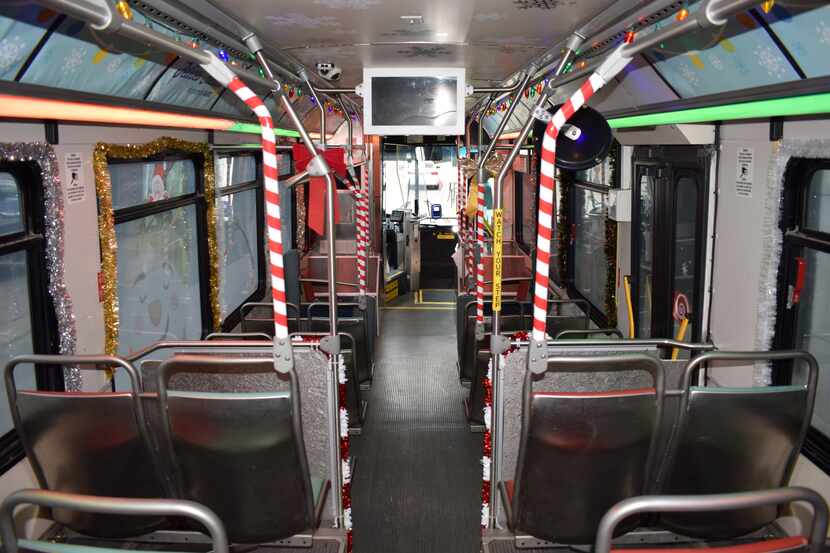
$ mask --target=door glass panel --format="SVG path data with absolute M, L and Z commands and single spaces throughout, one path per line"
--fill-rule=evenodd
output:
M 574 239 L 574 287 L 595 307 L 604 313 L 606 309 L 607 260 L 604 252 L 605 242 L 606 212 L 604 198 L 604 194 L 580 187 L 574 187 L 575 200 Z
M 196 206 L 190 205 L 116 225 L 116 236 L 118 251 L 118 293 L 120 324 L 119 335 L 119 349 L 122 354 L 131 353 L 159 340 L 188 340 L 199 339 L 201 335 L 201 311 L 197 237 Z
M 814 173 L 807 189 L 805 227 L 808 229 L 821 232 L 830 233 L 830 170 L 819 170 Z
M 24 226 L 23 219 L 21 215 L 21 195 L 15 178 L 9 173 L 0 173 L 0 235 L 6 235 L 24 231 Z
M 821 368 L 830 367 L 830 297 L 830 255 L 813 249 L 805 249 L 804 256 L 807 264 L 804 285 L 798 306 L 796 344 L 796 349 L 806 350 L 813 354 Z M 814 427 L 826 436 L 830 435 L 830 374 L 819 370 L 819 382 L 812 423 Z
M 696 245 L 695 241 L 698 222 L 698 192 L 696 179 L 688 176 L 681 176 L 676 183 L 675 196 L 675 208 L 673 288 L 673 300 L 677 300 L 677 295 L 682 294 L 687 299 L 689 324 L 685 332 L 683 340 L 688 342 L 693 332 L 691 310 L 695 303 Z M 673 317 L 673 337 L 677 337 L 681 322 Z
M 219 157 L 216 162 L 216 184 L 217 188 L 222 188 L 250 182 L 257 180 L 257 158 L 253 155 L 238 155 L 236 156 L 227 156 Z M 284 169 L 281 165 L 280 169 Z
M 638 242 L 639 256 L 639 265 L 636 269 L 638 287 L 636 333 L 639 338 L 651 338 L 651 323 L 653 284 L 653 251 L 655 178 L 643 172 L 640 176 L 640 192 L 638 200 L 639 218 L 639 238 Z
M 0 296 L 0 365 L 4 366 L 12 357 L 33 352 L 28 281 L 27 254 L 24 250 L 0 256 L 0 281 L 2 281 L 3 292 Z M 35 374 L 30 365 L 23 365 L 15 371 L 15 381 L 18 389 L 36 389 Z M 13 428 L 13 422 L 10 415 L 7 401 L 1 401 L 0 406 L 0 436 Z M 5 386 L 0 382 L 0 391 Z M 5 398 L 5 391 L 1 393 Z

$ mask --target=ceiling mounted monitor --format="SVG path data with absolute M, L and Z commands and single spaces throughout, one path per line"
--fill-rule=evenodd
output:
M 364 68 L 363 94 L 364 100 L 365 133 L 378 135 L 463 135 L 466 85 L 464 68 Z

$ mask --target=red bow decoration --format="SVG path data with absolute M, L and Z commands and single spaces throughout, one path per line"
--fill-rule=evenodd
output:
M 324 177 L 311 177 L 308 199 L 308 226 L 319 235 L 323 236 L 325 228 L 326 186 Z M 345 152 L 343 148 L 331 148 L 319 152 L 324 158 L 334 173 L 342 178 L 346 178 L 347 167 L 345 161 Z M 304 171 L 312 158 L 311 154 L 303 144 L 293 144 L 293 151 L 294 165 L 297 172 Z M 335 222 L 339 222 L 339 202 L 335 202 L 334 208 L 335 216 Z

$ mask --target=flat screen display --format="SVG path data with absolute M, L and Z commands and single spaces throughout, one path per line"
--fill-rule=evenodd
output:
M 463 69 L 425 70 L 414 72 L 410 69 L 397 71 L 387 68 L 372 70 L 366 69 L 364 84 L 364 106 L 367 117 L 367 134 L 408 135 L 443 135 L 464 134 L 464 99 L 466 86 Z

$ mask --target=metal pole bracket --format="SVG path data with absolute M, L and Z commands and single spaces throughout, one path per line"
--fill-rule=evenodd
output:
M 546 341 L 539 341 L 531 340 L 529 344 L 527 363 L 527 368 L 534 374 L 544 374 L 547 370 L 547 362 L 548 358 L 547 345 Z
M 107 33 L 117 33 L 122 26 L 125 20 L 121 13 L 116 9 L 114 7 L 110 1 L 107 1 L 102 3 L 104 4 L 108 19 L 104 24 L 98 25 L 89 22 L 90 27 L 96 31 Z
M 510 339 L 506 336 L 499 334 L 492 334 L 490 340 L 490 350 L 492 355 L 498 355 L 506 353 L 510 348 Z
M 307 165 L 306 170 L 310 176 L 317 177 L 321 177 L 330 173 L 331 169 L 323 156 L 318 153 Z
M 273 344 L 273 349 L 274 367 L 277 372 L 283 374 L 287 374 L 293 371 L 294 367 L 293 349 L 290 338 L 275 338 Z
M 366 311 L 368 306 L 367 298 L 366 295 L 361 294 L 357 297 L 357 301 L 358 307 L 361 311 Z
M 329 335 L 321 338 L 319 345 L 320 350 L 330 355 L 334 356 L 339 354 L 341 350 L 341 342 L 339 334 L 333 336 Z
M 542 105 L 536 104 L 530 115 L 535 119 L 547 123 L 553 119 L 553 115 L 546 109 Z

